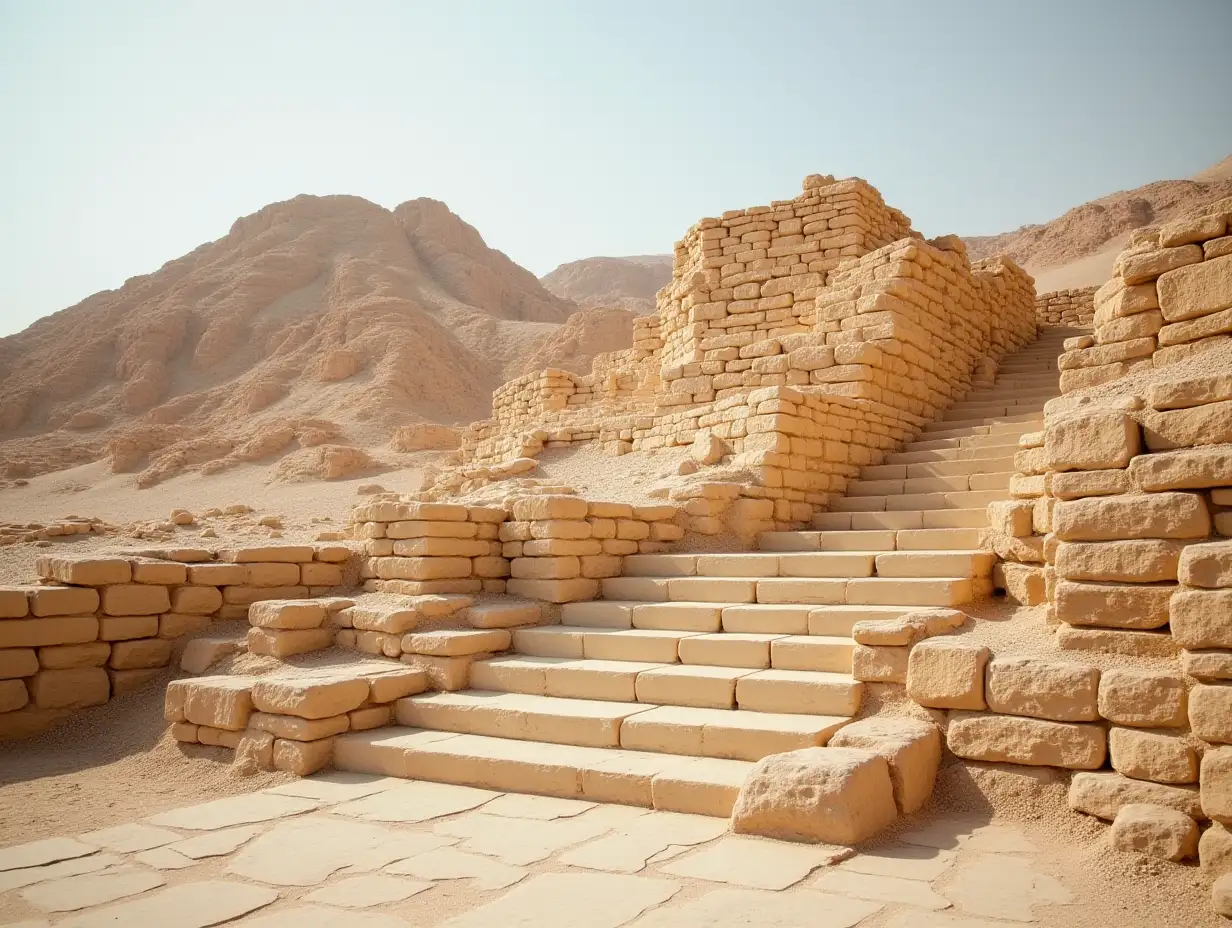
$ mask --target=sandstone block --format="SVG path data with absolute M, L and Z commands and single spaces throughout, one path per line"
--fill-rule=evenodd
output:
M 105 665 L 110 655 L 111 645 L 104 641 L 94 641 L 78 644 L 43 647 L 38 650 L 38 661 L 44 669 L 71 669 L 81 667 L 101 667 Z
M 189 615 L 174 613 L 167 613 L 158 617 L 158 637 L 172 639 L 195 633 L 204 629 L 210 624 L 210 617 L 203 615 Z
M 20 618 L 26 616 L 29 612 L 28 594 L 26 588 L 16 587 L 6 587 L 0 586 L 0 618 Z
M 157 636 L 160 618 L 155 615 L 141 615 L 139 616 L 102 616 L 99 620 L 99 638 L 103 641 L 116 641 Z
M 1185 814 L 1163 806 L 1146 804 L 1131 803 L 1121 807 L 1114 818 L 1111 833 L 1113 847 L 1120 851 L 1144 854 L 1161 859 L 1177 862 L 1197 855 L 1199 830 L 1196 822 Z
M 1226 874 L 1216 879 L 1212 886 L 1211 893 L 1211 907 L 1215 913 L 1225 918 L 1232 918 L 1232 874 Z
M 313 561 L 314 555 L 312 547 L 305 545 L 273 545 L 275 546 L 244 548 L 219 551 L 219 560 L 239 564 L 247 564 L 267 562 L 295 563 Z
M 259 628 L 249 628 L 246 640 L 248 652 L 255 654 L 283 658 L 329 648 L 333 643 L 333 630 L 329 628 L 286 630 Z
M 1176 587 L 1172 585 L 1120 584 L 1110 583 L 1082 583 L 1069 580 L 1057 580 L 1054 591 L 1055 613 L 1061 621 L 1074 625 L 1145 630 L 1160 628 L 1168 623 L 1171 596 Z
M 967 644 L 955 639 L 941 638 L 921 642 L 912 649 L 908 660 L 907 693 L 918 704 L 933 708 L 982 709 L 986 707 L 984 695 L 984 670 L 991 654 L 986 647 Z
M 170 661 L 172 650 L 172 641 L 154 637 L 134 640 L 119 641 L 113 644 L 108 665 L 117 670 L 132 670 L 165 667 Z
M 1232 256 L 1226 256 L 1170 271 L 1161 276 L 1157 283 L 1161 310 L 1165 319 L 1171 322 L 1203 316 L 1232 306 Z M 1197 245 L 1187 245 L 1182 248 L 1197 248 Z
M 15 648 L 11 649 L 0 650 L 0 680 L 15 679 L 30 676 L 38 671 L 40 664 L 36 651 L 31 648 Z M 103 644 L 104 650 L 109 650 L 108 646 Z
M 1045 456 L 1050 468 L 1057 471 L 1124 468 L 1134 456 L 1141 452 L 1142 438 L 1137 422 L 1122 412 L 1102 409 L 1090 412 L 1075 412 L 1048 423 L 1045 428 Z
M 788 840 L 850 845 L 868 839 L 892 823 L 897 816 L 892 782 L 887 761 L 876 753 L 848 748 L 811 748 L 762 758 L 748 774 L 732 812 L 732 831 Z
M 1101 581 L 1150 583 L 1176 580 L 1181 553 L 1185 548 L 1185 542 L 1151 539 L 1093 542 L 1058 542 L 1054 565 L 1059 578 L 1078 581 Z
M 1232 540 L 1189 545 L 1180 556 L 1178 568 L 1178 577 L 1181 583 L 1187 586 L 1211 589 L 1225 589 L 1232 588 Z M 1232 593 L 1224 605 L 1225 610 L 1232 605 Z M 1216 602 L 1213 597 L 1209 602 L 1210 607 L 1216 607 Z
M 1203 811 L 1211 819 L 1225 825 L 1232 824 L 1232 745 L 1206 750 L 1201 762 L 1200 775 L 1201 786 L 1200 797 Z
M 1143 412 L 1144 436 L 1148 449 L 1155 452 L 1214 445 L 1232 442 L 1232 401 L 1225 401 L 1196 407 L 1162 412 Z
M 298 741 L 315 741 L 348 731 L 349 726 L 348 715 L 342 715 L 320 719 L 308 720 L 292 716 L 274 715 L 256 711 L 249 719 L 249 729 L 268 733 L 277 738 Z
M 266 600 L 252 604 L 249 610 L 249 622 L 253 627 L 283 630 L 316 629 L 323 625 L 327 615 L 325 607 L 317 603 L 288 600 Z
M 1174 451 L 1167 451 L 1138 456 L 1129 464 L 1128 475 L 1140 489 L 1151 492 L 1186 489 L 1199 489 L 1232 485 L 1232 449 L 1220 448 L 1194 448 Z
M 13 619 L 0 622 L 0 648 L 37 647 L 88 642 L 97 640 L 99 631 L 99 620 L 91 616 L 57 616 L 45 618 Z M 93 593 L 92 589 L 85 591 Z
M 172 589 L 170 596 L 170 611 L 181 614 L 208 615 L 219 610 L 223 604 L 223 595 L 215 586 L 194 586 L 182 586 Z
M 995 531 L 1014 537 L 1024 537 L 1033 534 L 1033 502 L 1017 500 L 994 501 L 988 505 L 989 526 Z
M 25 683 L 19 679 L 0 680 L 0 714 L 14 712 L 26 706 L 30 700 Z
M 187 578 L 187 565 L 171 561 L 151 559 L 135 559 L 131 562 L 132 572 L 131 580 L 135 583 L 168 585 L 173 586 L 185 583 Z
M 1176 810 L 1196 820 L 1203 819 L 1197 787 L 1167 785 L 1126 778 L 1115 772 L 1080 772 L 1073 775 L 1068 796 L 1068 803 L 1071 808 L 1109 821 L 1113 820 L 1121 806 L 1137 803 L 1159 805 Z
M 1187 675 L 1206 682 L 1225 680 L 1232 680 L 1232 650 L 1192 651 L 1185 650 L 1181 652 L 1182 668 Z
M 1005 562 L 994 567 L 994 582 L 1005 590 L 1007 598 L 1018 604 L 1032 606 L 1041 604 L 1047 600 L 1044 570 L 1039 567 Z
M 1170 604 L 1170 627 L 1172 635 L 1177 644 L 1186 649 L 1221 648 L 1232 648 L 1232 588 L 1208 591 L 1180 590 L 1173 594 Z
M 170 727 L 170 733 L 174 740 L 184 743 L 199 743 L 198 726 L 187 722 L 175 722 Z
M 1127 285 L 1143 283 L 1180 268 L 1202 261 L 1202 249 L 1194 243 L 1173 248 L 1165 248 L 1132 255 L 1121 262 L 1121 275 Z M 1160 300 L 1163 305 L 1163 295 L 1161 291 Z
M 1189 693 L 1189 721 L 1193 734 L 1207 742 L 1232 743 L 1232 684 L 1198 684 Z
M 172 722 L 186 722 L 212 728 L 238 732 L 245 728 L 252 710 L 251 687 L 253 682 L 251 678 L 228 676 L 215 676 L 171 681 L 166 688 L 163 717 Z
M 112 699 L 130 692 L 137 690 L 161 676 L 162 672 L 161 666 L 151 668 L 138 668 L 120 669 L 108 668 L 107 673 L 110 679 Z
M 525 557 L 513 559 L 510 563 L 511 576 L 516 579 L 543 580 L 566 580 L 579 577 L 581 572 L 580 559 L 575 556 L 566 556 L 562 557 Z
M 120 584 L 103 587 L 101 598 L 102 611 L 108 615 L 121 616 L 155 615 L 170 611 L 171 603 L 166 587 L 137 584 Z
M 275 562 L 271 563 L 253 563 L 246 566 L 246 584 L 255 587 L 279 587 L 299 585 L 301 580 L 301 569 L 298 563 L 290 563 Z
M 219 636 L 193 639 L 187 643 L 181 657 L 180 665 L 182 670 L 191 674 L 201 674 L 222 658 L 244 650 L 246 646 L 246 639 Z
M 550 520 L 583 520 L 587 518 L 589 507 L 587 501 L 579 497 L 560 495 L 543 495 L 526 497 L 514 500 L 512 507 L 513 520 L 526 522 Z
M 1158 731 L 1114 726 L 1109 729 L 1109 745 L 1112 768 L 1126 777 L 1162 783 L 1181 784 L 1197 782 L 1199 770 L 1197 752 L 1185 736 L 1165 730 Z
M 1166 492 L 1137 495 L 1131 495 L 1063 501 L 1057 502 L 1053 515 L 1053 531 L 1061 541 L 1100 541 L 1145 538 L 1174 539 L 1200 539 L 1210 535 L 1211 522 L 1206 503 L 1200 495 L 1191 493 Z
M 908 668 L 909 648 L 904 646 L 882 646 L 858 644 L 852 651 L 851 673 L 854 679 L 865 682 L 906 683 Z
M 1183 677 L 1169 673 L 1127 668 L 1115 668 L 1104 671 L 1101 677 L 1098 698 L 1099 714 L 1113 723 L 1139 728 L 1184 727 L 1188 702 L 1188 690 Z
M 84 667 L 75 669 L 53 670 L 43 670 L 27 681 L 26 685 L 29 691 L 30 701 L 39 709 L 78 709 L 105 703 L 110 697 L 110 682 L 105 670 L 95 667 Z
M 308 719 L 320 719 L 341 715 L 362 705 L 369 695 L 369 683 L 363 679 L 320 679 L 304 677 L 283 678 L 267 677 L 256 680 L 252 687 L 252 703 L 258 711 L 281 715 L 290 715 Z
M 1080 770 L 1094 770 L 1102 766 L 1106 757 L 1106 736 L 1102 726 L 1052 722 L 1039 719 L 971 712 L 954 712 L 951 716 L 947 732 L 947 745 L 956 756 L 974 760 L 1035 766 L 1049 766 Z
M 313 562 L 300 565 L 301 583 L 308 586 L 325 587 L 341 586 L 343 579 L 342 570 L 337 564 Z
M 1165 247 L 1171 247 L 1202 242 L 1223 236 L 1227 221 L 1222 213 L 1175 220 L 1164 225 L 1160 231 L 1160 244 Z
M 37 617 L 52 616 L 73 616 L 96 612 L 99 606 L 100 598 L 97 590 L 83 587 L 37 587 L 30 590 L 29 597 L 30 614 Z
M 474 656 L 447 657 L 412 654 L 402 654 L 401 660 L 422 675 L 432 689 L 451 692 L 468 687 L 471 666 L 474 661 Z
M 1098 721 L 1097 696 L 1100 673 L 1096 667 L 1070 662 L 1050 661 L 1031 658 L 1000 658 L 989 661 L 986 673 L 986 703 L 992 712 L 1065 722 Z
M 599 594 L 599 579 L 577 578 L 562 580 L 547 580 L 513 579 L 507 582 L 507 590 L 510 595 L 556 603 L 562 603 L 593 599 Z
M 243 737 L 243 732 L 214 728 L 207 726 L 199 726 L 197 732 L 198 742 L 204 745 L 224 748 L 233 751 L 237 749 Z
M 941 739 L 939 729 L 930 722 L 908 718 L 875 717 L 854 722 L 835 733 L 828 743 L 829 747 L 865 750 L 879 754 L 888 761 L 896 805 L 900 814 L 910 814 L 921 808 L 931 795 L 941 757 Z
M 91 558 L 71 557 L 39 557 L 35 565 L 40 577 L 66 584 L 84 586 L 102 586 L 110 584 L 125 584 L 131 581 L 132 573 L 131 565 L 127 559 L 115 557 L 95 557 Z
M 1168 658 L 1177 656 L 1179 649 L 1169 634 L 1163 631 L 1138 631 L 1122 629 L 1109 629 L 1071 626 L 1060 622 L 1055 632 L 1055 639 L 1060 650 L 1083 651 L 1102 651 L 1120 654 Z
M 1210 875 L 1218 875 L 1232 872 L 1232 831 L 1218 823 L 1213 823 L 1202 835 L 1199 841 L 1199 858 L 1202 871 Z
M 455 657 L 508 650 L 512 636 L 505 629 L 469 630 L 438 629 L 430 631 L 405 635 L 401 641 L 402 651 L 418 654 Z
M 310 775 L 329 766 L 332 762 L 334 742 L 333 737 L 319 740 L 305 742 L 282 739 L 278 739 L 274 743 L 272 760 L 274 768 L 301 777 Z
M 1232 374 L 1223 374 L 1213 373 L 1175 381 L 1169 381 L 1152 385 L 1149 392 L 1149 402 L 1154 409 L 1161 410 L 1199 406 L 1232 399 Z
M 249 730 L 244 731 L 237 744 L 233 760 L 233 772 L 238 776 L 252 775 L 259 770 L 273 770 L 273 755 L 274 737 L 268 733 Z
M 189 565 L 187 569 L 187 579 L 190 584 L 199 585 L 226 586 L 247 584 L 248 568 L 239 564 L 213 563 Z

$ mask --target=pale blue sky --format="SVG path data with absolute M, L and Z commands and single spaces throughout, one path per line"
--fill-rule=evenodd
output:
M 1232 153 L 1232 96 L 1227 93 L 1231 0 L 1129 0 L 825 2 L 690 0 L 535 2 L 377 2 L 0 0 L 0 336 L 225 234 L 235 218 L 296 194 L 354 193 L 390 207 L 418 195 L 441 198 L 496 246 L 538 274 L 576 257 L 663 252 L 700 216 L 794 195 L 803 176 L 815 172 L 865 176 L 927 234 L 999 232 L 1051 218 L 1087 199 L 1161 178 L 1188 176 Z

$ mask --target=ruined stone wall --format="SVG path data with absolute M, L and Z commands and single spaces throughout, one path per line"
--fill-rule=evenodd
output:
M 1227 234 L 1232 200 L 1223 200 L 1211 205 L 1205 214 L 1172 222 L 1161 228 L 1137 231 L 1117 259 L 1112 278 L 1095 292 L 1094 335 L 1077 340 L 1060 360 L 1062 392 L 1097 386 L 1134 372 L 1184 362 L 1209 349 L 1232 347 L 1232 235 Z
M 1093 325 L 1095 292 L 1100 288 L 1092 286 L 1084 288 L 1065 289 L 1038 295 L 1035 302 L 1035 309 L 1038 322 L 1040 326 L 1055 326 L 1089 328 Z

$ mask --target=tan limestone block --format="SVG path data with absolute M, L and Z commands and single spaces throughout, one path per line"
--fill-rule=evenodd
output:
M 111 682 L 111 693 L 113 698 L 141 688 L 162 675 L 163 671 L 161 667 L 153 667 L 149 668 L 134 668 L 120 669 L 108 668 L 107 672 Z
M 1174 786 L 1126 778 L 1115 772 L 1080 772 L 1073 775 L 1068 796 L 1068 803 L 1071 808 L 1109 821 L 1113 820 L 1121 806 L 1137 803 L 1159 805 L 1176 810 L 1196 820 L 1206 819 L 1201 809 L 1198 788 L 1194 786 Z
M 1218 875 L 1232 872 L 1232 831 L 1219 823 L 1214 823 L 1203 833 L 1199 841 L 1199 858 L 1202 871 L 1209 875 Z
M 207 726 L 199 726 L 197 732 L 198 742 L 204 745 L 226 748 L 233 751 L 237 749 L 243 737 L 244 732 L 224 729 L 219 729 Z
M 553 520 L 583 520 L 588 516 L 589 506 L 586 500 L 573 496 L 557 495 L 528 496 L 513 501 L 512 514 L 514 520 L 526 522 Z
M 1232 449 L 1222 448 L 1189 448 L 1175 451 L 1168 451 L 1139 456 L 1130 463 L 1127 474 L 1140 489 L 1153 492 L 1181 489 L 1201 489 L 1232 484 Z
M 753 672 L 751 669 L 707 666 L 677 666 L 647 669 L 637 675 L 634 682 L 637 702 L 704 708 L 731 709 L 736 706 L 736 688 L 738 679 Z
M 181 586 L 171 589 L 170 611 L 181 614 L 208 615 L 218 611 L 223 604 L 223 595 L 215 586 Z
M 931 795 L 941 757 L 941 737 L 938 728 L 930 722 L 909 718 L 873 717 L 854 722 L 841 729 L 830 738 L 828 745 L 835 748 L 851 748 L 873 751 L 886 759 L 889 765 L 896 804 L 900 814 L 910 814 L 921 808 Z
M 513 559 L 510 563 L 511 576 L 516 579 L 545 580 L 565 580 L 579 577 L 581 572 L 580 559 L 575 556 L 564 556 L 560 557 L 523 557 Z
M 170 727 L 170 732 L 173 739 L 179 742 L 188 743 L 199 743 L 199 739 L 198 732 L 199 726 L 185 722 L 175 722 Z
M 592 537 L 592 527 L 587 521 L 567 520 L 542 520 L 529 523 L 531 539 L 541 540 L 546 539 L 584 539 Z
M 40 577 L 66 584 L 82 586 L 103 586 L 109 584 L 126 584 L 132 579 L 132 567 L 127 559 L 115 557 L 41 557 L 37 559 L 36 566 Z
M 1211 589 L 1232 588 L 1232 541 L 1221 541 L 1187 546 L 1180 558 L 1178 573 L 1180 582 L 1187 586 Z M 1210 604 L 1214 608 L 1215 603 L 1212 597 Z
M 188 565 L 187 572 L 188 583 L 196 585 L 209 585 L 218 586 L 241 585 L 247 583 L 248 571 L 246 566 L 239 564 L 214 563 Z
M 31 648 L 16 648 L 0 650 L 0 680 L 15 679 L 30 676 L 37 672 L 40 666 L 39 658 L 35 650 Z M 109 650 L 108 646 L 104 644 L 102 649 Z
M 1208 537 L 1211 527 L 1210 514 L 1201 495 L 1190 493 L 1165 492 L 1065 501 L 1059 501 L 1054 509 L 1053 530 L 1061 541 L 1099 541 L 1144 538 L 1177 539 L 1195 539 Z
M 82 667 L 101 667 L 106 664 L 111 652 L 111 645 L 103 640 L 78 644 L 43 647 L 39 649 L 39 661 L 44 669 L 70 669 Z
M 1167 624 L 1169 619 L 1169 605 L 1175 586 L 1164 585 L 1093 583 L 1057 580 L 1054 590 L 1054 603 L 1057 617 L 1067 624 L 1145 630 L 1159 628 Z
M 248 615 L 250 625 L 257 628 L 285 630 L 317 629 L 323 625 L 327 615 L 325 607 L 317 603 L 288 600 L 263 600 L 251 605 Z
M 918 704 L 933 708 L 984 709 L 986 705 L 984 694 L 984 672 L 991 653 L 987 647 L 969 645 L 955 639 L 941 638 L 921 642 L 912 649 L 908 660 L 907 693 Z
M 132 570 L 131 579 L 133 583 L 154 584 L 173 586 L 186 583 L 187 577 L 187 565 L 171 561 L 152 559 L 134 559 L 131 563 Z
M 252 709 L 251 688 L 253 682 L 252 678 L 222 676 L 170 681 L 166 689 L 164 714 L 168 721 L 184 721 L 213 728 L 239 731 L 245 728 Z
M 385 546 L 369 545 L 368 554 L 377 555 L 379 549 L 385 554 L 393 553 L 399 556 L 414 557 L 433 556 L 452 556 L 471 557 L 486 554 L 489 550 L 487 542 L 475 539 L 444 538 L 436 537 L 422 537 L 410 539 L 403 539 L 392 543 L 392 550 L 386 550 Z M 308 565 L 304 565 L 301 568 L 301 574 Z M 336 585 L 340 580 L 328 584 Z M 317 576 L 310 571 L 308 575 Z
M 1211 819 L 1225 825 L 1232 824 L 1232 746 L 1225 746 L 1206 751 L 1202 758 L 1200 772 L 1200 795 L 1203 811 Z
M 849 845 L 872 837 L 898 818 L 888 761 L 877 753 L 849 748 L 811 748 L 767 757 L 757 763 L 744 782 L 732 814 L 732 831 L 780 839 Z
M 294 586 L 300 584 L 301 572 L 300 564 L 295 563 L 254 563 L 246 566 L 246 584 L 255 587 L 277 587 Z
M 173 613 L 167 613 L 158 617 L 158 637 L 172 639 L 196 633 L 208 627 L 211 621 L 209 616 L 201 615 L 188 615 Z
M 1116 495 L 1130 492 L 1132 488 L 1128 471 L 1119 469 L 1110 470 L 1076 471 L 1052 474 L 1051 492 L 1056 499 L 1068 500 L 1096 496 Z M 1132 461 L 1130 467 L 1134 466 Z
M 332 587 L 341 585 L 343 581 L 342 570 L 337 564 L 312 562 L 300 565 L 301 583 L 308 586 Z
M 0 680 L 0 714 L 14 712 L 21 709 L 29 703 L 29 695 L 25 683 L 19 679 Z
M 992 712 L 1064 722 L 1098 721 L 1097 696 L 1100 673 L 1097 667 L 1070 662 L 1050 661 L 1032 658 L 1000 658 L 989 661 L 986 673 L 986 702 Z
M 277 738 L 298 741 L 315 741 L 348 731 L 349 719 L 347 714 L 325 718 L 309 720 L 291 716 L 254 712 L 249 719 L 248 728 L 270 734 Z
M 442 629 L 404 635 L 401 642 L 403 652 L 436 656 L 465 656 L 488 652 L 507 651 L 511 644 L 511 634 L 503 629 L 478 630 L 468 629 L 464 630 Z
M 1232 401 L 1225 401 L 1186 409 L 1180 409 L 1164 412 L 1152 412 L 1148 410 L 1142 413 L 1144 433 L 1148 450 L 1155 452 L 1221 444 L 1232 442 Z
M 679 660 L 685 664 L 722 666 L 729 667 L 767 669 L 771 666 L 770 653 L 771 643 L 776 636 L 755 634 L 725 633 L 696 635 L 680 638 L 678 646 Z
M 1149 539 L 1097 542 L 1058 542 L 1054 564 L 1059 578 L 1080 581 L 1102 581 L 1148 583 L 1176 580 L 1181 553 L 1185 548 L 1185 542 Z
M 112 669 L 123 670 L 157 668 L 166 666 L 170 661 L 172 650 L 172 642 L 167 639 L 152 637 L 133 640 L 117 641 L 112 646 L 108 664 Z
M 1232 306 L 1232 255 L 1207 261 L 1189 262 L 1193 265 L 1171 271 L 1161 276 L 1157 284 L 1159 292 L 1160 307 L 1166 320 L 1173 322 L 1207 315 Z M 1175 250 L 1197 249 L 1197 245 L 1187 245 Z
M 1198 756 L 1190 740 L 1182 735 L 1165 730 L 1158 731 L 1114 726 L 1109 728 L 1109 745 L 1112 768 L 1127 777 L 1162 783 L 1182 784 L 1198 782 Z
M 92 616 L 57 616 L 45 618 L 11 619 L 0 622 L 0 648 L 37 647 L 88 642 L 98 639 L 99 621 Z M 93 593 L 93 589 L 85 591 Z
M 369 682 L 365 679 L 336 679 L 309 677 L 271 677 L 258 678 L 252 685 L 252 704 L 258 711 L 272 714 L 297 716 L 306 719 L 320 719 L 341 715 L 363 704 L 369 693 Z
M 1059 471 L 1072 470 L 1093 470 L 1126 467 L 1131 459 L 1141 452 L 1142 438 L 1137 422 L 1122 412 L 1101 409 L 1090 412 L 1073 412 L 1047 424 L 1045 428 L 1045 456 L 1050 469 Z
M 160 618 L 156 615 L 139 615 L 137 616 L 102 616 L 99 620 L 99 638 L 103 641 L 116 641 L 157 636 Z
M 282 658 L 324 649 L 332 646 L 334 638 L 333 630 L 328 628 L 291 630 L 283 630 L 259 628 L 250 628 L 247 634 L 247 647 L 250 653 Z
M 1187 686 L 1183 678 L 1175 674 L 1128 668 L 1113 668 L 1103 672 L 1100 682 L 1098 704 L 1100 715 L 1110 721 L 1123 725 L 1141 728 L 1171 728 L 1184 726 L 1189 698 Z
M 511 595 L 557 603 L 564 603 L 594 599 L 599 593 L 599 580 L 583 578 L 564 580 L 536 580 L 514 579 L 508 581 L 507 590 Z
M 471 666 L 474 659 L 470 656 L 458 657 L 446 657 L 409 654 L 403 654 L 401 660 L 424 675 L 433 690 L 456 691 L 467 687 L 469 680 Z
M 366 731 L 394 724 L 394 707 L 390 705 L 379 705 L 355 710 L 348 713 L 349 731 Z
M 975 712 L 953 712 L 950 717 L 947 733 L 947 746 L 957 756 L 972 760 L 1040 766 L 1049 766 L 1080 770 L 1095 770 L 1102 766 L 1106 757 L 1107 738 L 1101 725 L 1063 723 L 1031 718 Z
M 540 557 L 596 555 L 601 553 L 602 547 L 600 540 L 595 538 L 577 540 L 552 538 L 550 539 L 534 540 L 522 543 L 521 555 L 530 558 Z
M 105 703 L 110 697 L 110 682 L 105 670 L 95 667 L 82 667 L 73 669 L 53 670 L 43 670 L 29 679 L 26 684 L 31 701 L 35 707 L 42 709 L 78 709 Z
M 242 564 L 269 562 L 296 563 L 313 560 L 314 554 L 312 547 L 303 545 L 272 545 L 274 546 L 232 549 L 220 551 L 218 556 L 220 561 Z
M 1167 223 L 1160 229 L 1160 244 L 1165 247 L 1172 247 L 1194 243 L 1198 243 L 1223 236 L 1226 228 L 1226 218 L 1221 212 L 1208 215 L 1184 218 Z
M 1173 638 L 1181 647 L 1189 649 L 1216 648 L 1232 648 L 1232 589 L 1210 590 L 1182 590 L 1173 594 L 1170 604 L 1170 627 Z
M 98 609 L 100 600 L 97 589 L 81 587 L 37 587 L 30 590 L 29 599 L 30 614 L 37 617 L 52 616 L 75 616 L 94 612 Z M 0 646 L 8 646 L 1 642 Z
M 1123 806 L 1118 810 L 1111 829 L 1112 844 L 1115 849 L 1125 852 L 1142 854 L 1175 862 L 1197 856 L 1198 850 L 1199 829 L 1195 821 L 1183 813 L 1158 805 L 1132 803 Z
M 858 644 L 852 652 L 851 670 L 852 678 L 863 682 L 906 683 L 910 649 L 905 646 L 882 646 Z
M 1208 742 L 1232 743 L 1232 684 L 1199 684 L 1194 686 L 1189 695 L 1189 722 L 1194 735 Z
M 1033 505 L 1030 501 L 1012 500 L 994 501 L 988 505 L 989 526 L 995 531 L 1001 532 L 1012 537 L 1024 537 L 1033 534 Z
M 101 598 L 101 608 L 104 613 L 111 616 L 130 616 L 155 615 L 170 611 L 170 599 L 166 587 L 138 584 L 120 584 L 103 587 Z
M 1201 247 L 1194 243 L 1172 248 L 1165 248 L 1132 255 L 1121 262 L 1121 276 L 1128 285 L 1143 283 L 1189 265 L 1201 262 L 1203 255 Z M 1160 300 L 1162 306 L 1164 299 L 1161 291 Z
M 28 615 L 29 611 L 28 593 L 26 588 L 0 586 L 0 618 L 20 618 Z

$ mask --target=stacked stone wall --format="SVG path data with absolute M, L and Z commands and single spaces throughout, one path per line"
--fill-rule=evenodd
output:
M 1117 259 L 1112 278 L 1095 292 L 1094 335 L 1076 340 L 1060 360 L 1062 392 L 1069 392 L 1102 384 L 1134 372 L 1184 362 L 1207 350 L 1232 346 L 1232 235 L 1227 233 L 1232 199 L 1214 203 L 1203 215 L 1178 220 L 1160 228 L 1137 232 Z
M 1093 325 L 1095 292 L 1100 288 L 1093 286 L 1085 288 L 1076 288 L 1054 291 L 1037 296 L 1035 302 L 1035 311 L 1039 326 L 1089 328 Z
M 99 704 L 138 687 L 159 675 L 171 660 L 176 640 L 198 632 L 217 619 L 246 619 L 252 604 L 266 600 L 324 596 L 344 582 L 344 565 L 355 552 L 343 544 L 269 546 L 213 552 L 193 549 L 146 552 L 151 556 L 41 557 L 37 564 L 43 585 L 0 587 L 0 739 L 30 735 L 59 722 L 71 712 Z

